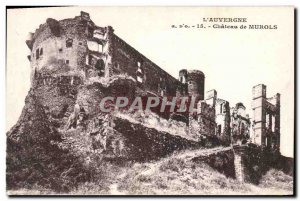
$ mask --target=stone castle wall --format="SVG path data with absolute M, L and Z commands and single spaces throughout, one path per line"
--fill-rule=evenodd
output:
M 170 75 L 165 71 L 148 59 L 116 35 L 114 35 L 112 44 L 113 50 L 113 55 L 112 59 L 113 63 L 113 68 L 112 70 L 113 74 L 124 74 L 126 73 L 136 79 L 139 87 L 146 91 L 148 91 L 158 96 L 170 96 L 175 97 L 177 88 L 182 85 L 179 81 Z
M 199 126 L 199 133 L 203 135 L 210 136 L 214 136 L 215 134 L 215 129 L 216 125 L 215 120 L 215 108 L 208 104 L 204 101 L 200 101 L 198 104 L 197 109 L 197 114 L 198 118 L 197 118 Z

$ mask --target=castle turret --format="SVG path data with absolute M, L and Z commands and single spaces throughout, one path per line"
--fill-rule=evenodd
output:
M 80 16 L 59 21 L 51 18 L 47 18 L 46 23 L 40 25 L 38 29 L 36 29 L 34 33 L 30 33 L 26 41 L 26 43 L 31 52 L 28 56 L 32 69 L 32 84 L 37 83 L 44 83 L 43 81 L 39 82 L 34 81 L 34 79 L 43 79 L 48 76 L 56 77 L 65 76 L 75 76 L 84 79 L 91 77 L 104 76 L 109 76 L 112 66 L 112 51 L 111 47 L 113 38 L 113 27 L 99 27 L 94 24 L 90 18 L 89 14 L 85 12 L 81 12 Z
M 196 99 L 196 103 L 200 100 L 204 100 L 204 95 L 205 81 L 205 77 L 204 73 L 198 70 L 190 70 L 192 71 L 188 71 L 188 92 L 189 96 L 194 96 Z
M 204 93 L 205 77 L 204 73 L 198 70 L 189 70 L 183 69 L 179 71 L 179 81 L 186 86 L 188 96 L 192 97 L 192 95 L 195 99 L 195 104 L 196 106 L 199 100 L 204 100 Z

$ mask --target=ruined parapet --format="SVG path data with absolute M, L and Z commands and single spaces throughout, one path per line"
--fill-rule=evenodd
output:
M 274 97 L 270 98 L 266 98 L 266 85 L 260 84 L 253 87 L 252 92 L 253 92 L 252 107 L 254 113 L 253 122 L 253 139 L 252 139 L 255 144 L 279 151 L 280 145 L 280 94 L 277 93 Z

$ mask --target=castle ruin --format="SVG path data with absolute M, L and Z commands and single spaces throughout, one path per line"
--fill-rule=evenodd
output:
M 28 56 L 32 69 L 31 80 L 32 87 L 37 87 L 48 85 L 57 85 L 60 95 L 76 96 L 78 87 L 86 81 L 101 78 L 109 78 L 113 76 L 126 74 L 134 79 L 136 86 L 135 94 L 140 96 L 173 97 L 195 97 L 195 113 L 183 114 L 181 120 L 187 123 L 189 135 L 195 135 L 199 141 L 208 137 L 214 137 L 224 144 L 244 144 L 249 142 L 279 150 L 280 142 L 280 94 L 270 99 L 266 97 L 266 85 L 258 85 L 253 88 L 253 103 L 252 108 L 254 112 L 253 125 L 253 137 L 250 137 L 251 131 L 251 123 L 249 115 L 245 114 L 245 107 L 242 103 L 238 103 L 231 109 L 228 101 L 218 98 L 216 90 L 207 91 L 205 96 L 205 74 L 198 70 L 189 70 L 183 69 L 179 71 L 179 79 L 175 78 L 144 56 L 116 35 L 112 27 L 99 27 L 91 20 L 89 14 L 82 11 L 80 15 L 73 18 L 58 21 L 50 18 L 33 33 L 29 34 L 26 43 L 31 52 Z M 169 119 L 177 115 L 176 114 L 159 114 L 164 118 Z M 82 113 L 87 111 L 82 104 L 78 109 Z
M 266 96 L 266 86 L 262 84 L 254 86 L 252 91 L 253 93 L 252 107 L 254 115 L 253 122 L 253 142 L 256 144 L 279 151 L 280 149 L 280 94 L 278 93 L 273 96 L 274 97 L 268 98 Z

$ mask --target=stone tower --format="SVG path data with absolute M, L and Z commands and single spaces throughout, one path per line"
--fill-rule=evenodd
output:
M 195 109 L 197 105 L 197 104 L 200 100 L 204 100 L 205 80 L 205 76 L 203 72 L 198 70 L 189 70 L 183 69 L 179 71 L 179 81 L 186 86 L 187 86 L 187 93 L 189 97 L 192 97 L 192 95 L 195 99 Z
M 270 98 L 266 98 L 266 85 L 260 84 L 253 87 L 252 92 L 253 93 L 252 106 L 254 116 L 253 117 L 253 134 L 252 139 L 255 144 L 275 150 L 279 151 L 280 147 L 280 94 L 278 93 L 274 96 Z
M 192 126 L 199 123 L 197 123 L 197 116 L 198 110 L 202 110 L 201 102 L 199 101 L 204 100 L 204 89 L 205 77 L 204 73 L 198 70 L 189 70 L 183 69 L 179 71 L 179 80 L 186 88 L 188 97 L 189 97 L 190 102 L 189 109 L 193 109 L 195 111 L 189 111 L 188 116 L 189 131 L 188 131 L 190 135 L 198 135 L 199 133 L 199 128 L 196 127 L 198 126 Z
M 200 100 L 204 100 L 205 79 L 205 77 L 204 73 L 198 70 L 190 70 L 192 71 L 188 71 L 188 92 L 189 96 L 194 96 L 196 99 L 196 103 Z
M 94 24 L 88 13 L 81 12 L 80 16 L 58 21 L 49 17 L 45 24 L 41 24 L 38 29 L 36 29 L 34 33 L 29 33 L 26 43 L 30 50 L 30 55 L 28 55 L 32 70 L 31 78 L 33 86 L 38 76 L 40 80 L 50 76 L 56 78 L 60 76 L 71 77 L 76 77 L 81 79 L 85 79 L 89 77 L 104 76 L 109 76 L 112 61 L 111 42 L 113 33 L 113 29 L 110 27 L 99 27 Z

